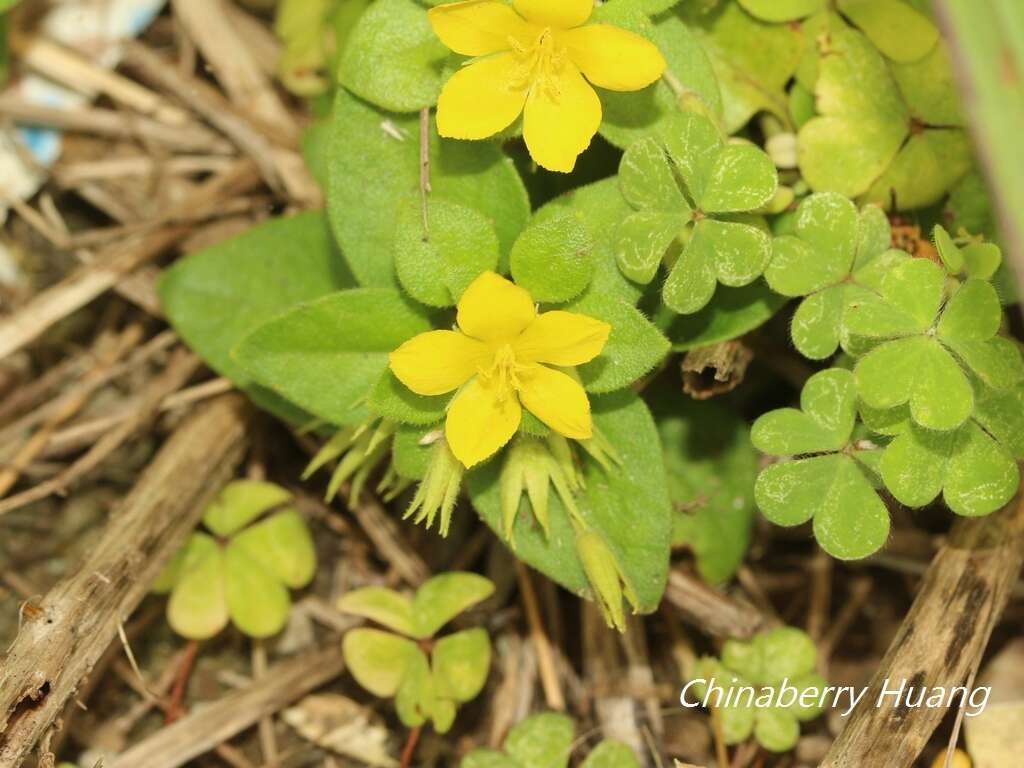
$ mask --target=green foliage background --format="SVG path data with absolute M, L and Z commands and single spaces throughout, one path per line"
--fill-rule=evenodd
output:
M 387 369 L 387 353 L 421 331 L 452 326 L 457 298 L 486 269 L 509 275 L 547 309 L 567 309 L 607 321 L 613 330 L 603 354 L 577 371 L 592 400 L 599 440 L 572 446 L 565 465 L 582 481 L 571 499 L 552 495 L 546 535 L 523 497 L 508 545 L 516 556 L 578 594 L 594 597 L 594 578 L 577 551 L 581 526 L 598 539 L 612 578 L 634 610 L 653 611 L 662 597 L 673 546 L 693 552 L 699 573 L 710 582 L 727 581 L 744 560 L 757 508 L 776 525 L 804 525 L 826 551 L 838 558 L 863 558 L 886 544 L 891 506 L 925 507 L 940 499 L 957 515 L 989 515 L 1012 497 L 1019 483 L 1024 367 L 1004 313 L 1014 298 L 999 249 L 993 210 L 974 156 L 947 46 L 926 3 L 915 0 L 685 0 L 607 0 L 594 18 L 632 30 L 659 45 L 669 65 L 662 80 L 638 94 L 602 92 L 602 131 L 568 177 L 535 168 L 514 128 L 493 140 L 462 142 L 439 139 L 430 113 L 443 82 L 464 61 L 441 46 L 416 0 L 377 0 L 302 18 L 290 40 L 319 41 L 316 30 L 333 29 L 331 56 L 312 46 L 329 71 L 313 108 L 320 116 L 304 144 L 311 169 L 324 185 L 327 209 L 272 221 L 181 262 L 160 287 L 167 316 L 196 350 L 262 406 L 296 424 L 316 421 L 335 428 L 387 423 L 373 453 L 354 457 L 412 483 L 430 476 L 437 450 L 424 437 L 441 428 L 447 398 L 424 398 L 406 391 Z M 686 400 L 673 373 L 676 353 L 743 338 L 803 357 L 809 369 L 798 407 L 764 411 L 798 396 L 754 386 L 714 403 Z M 472 506 L 499 537 L 505 537 L 499 488 L 504 453 L 462 477 L 434 477 L 434 483 L 463 481 Z M 420 181 L 420 110 L 426 110 L 430 188 L 425 205 Z M 954 41 L 978 50 L 995 31 L 988 27 Z M 984 132 L 991 142 L 1007 141 L 1002 119 Z M 546 427 L 527 418 L 523 432 L 546 437 Z

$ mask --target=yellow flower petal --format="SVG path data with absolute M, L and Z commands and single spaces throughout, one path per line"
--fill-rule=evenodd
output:
M 539 165 L 549 170 L 567 173 L 573 170 L 577 158 L 589 145 L 601 124 L 602 110 L 599 97 L 571 62 L 565 61 L 559 73 L 551 73 L 551 83 L 537 85 L 531 91 L 524 110 L 524 138 L 531 155 Z
M 505 3 L 494 0 L 467 0 L 434 7 L 428 11 L 428 18 L 435 33 L 446 46 L 457 53 L 469 56 L 480 56 L 511 49 L 510 38 L 514 38 L 526 45 L 537 37 L 540 30 L 536 30 Z
M 557 37 L 558 42 L 566 47 L 572 60 L 591 83 L 599 87 L 617 91 L 633 91 L 643 89 L 660 78 L 666 67 L 666 61 L 656 46 L 643 37 L 611 25 L 603 24 L 594 24 L 560 33 Z
M 518 428 L 521 420 L 521 406 L 512 389 L 501 390 L 496 383 L 476 377 L 458 393 L 448 410 L 445 431 L 448 444 L 456 458 L 468 469 L 493 455 L 510 440 Z
M 401 382 L 412 391 L 422 395 L 438 395 L 453 391 L 464 384 L 478 372 L 478 368 L 491 362 L 493 355 L 484 344 L 456 331 L 432 331 L 417 335 L 392 352 L 389 357 L 390 368 Z
M 439 97 L 437 111 L 437 129 L 442 137 L 474 140 L 487 138 L 507 128 L 522 112 L 527 96 L 526 84 L 519 75 L 519 65 L 511 52 L 497 54 L 471 63 L 458 70 L 445 84 Z
M 564 29 L 569 29 L 584 24 L 590 17 L 593 10 L 593 0 L 513 0 L 513 6 L 524 18 L 536 24 Z
M 552 429 L 563 436 L 576 439 L 587 439 L 592 437 L 592 424 L 590 406 L 587 396 L 580 384 L 566 374 L 540 365 L 532 365 L 518 372 L 520 398 L 524 407 Z
M 599 355 L 607 341 L 611 328 L 609 324 L 584 315 L 563 311 L 550 311 L 540 315 L 526 329 L 513 346 L 517 361 L 524 364 L 539 362 L 559 366 L 576 366 L 590 361 Z
M 513 343 L 536 316 L 535 304 L 529 293 L 494 272 L 483 272 L 466 290 L 458 303 L 457 322 L 462 331 L 470 337 L 492 344 Z

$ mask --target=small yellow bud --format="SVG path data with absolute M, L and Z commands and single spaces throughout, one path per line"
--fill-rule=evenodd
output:
M 958 749 L 953 752 L 953 757 L 950 763 L 950 768 L 972 768 L 972 762 L 969 755 Z M 946 762 L 946 752 L 942 750 L 936 757 L 932 763 L 930 768 L 945 768 Z

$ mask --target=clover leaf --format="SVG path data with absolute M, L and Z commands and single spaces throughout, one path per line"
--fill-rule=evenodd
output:
M 964 131 L 948 122 L 948 108 L 935 108 L 936 100 L 907 100 L 882 56 L 866 37 L 854 29 L 841 28 L 821 38 L 815 94 L 819 115 L 804 124 L 799 133 L 799 163 L 804 178 L 815 191 L 836 191 L 851 197 L 866 196 L 864 200 L 907 209 L 923 207 L 938 201 L 970 167 L 970 148 Z M 935 79 L 934 69 L 944 65 L 929 58 L 918 65 L 924 73 L 912 69 L 904 75 L 908 79 Z
M 753 425 L 751 437 L 753 444 L 764 453 L 797 458 L 769 466 L 760 473 L 755 486 L 755 500 L 765 517 L 778 525 L 795 526 L 813 519 L 814 535 L 824 550 L 838 559 L 858 559 L 874 553 L 885 543 L 890 525 L 888 510 L 875 491 L 872 467 L 877 458 L 872 451 L 860 449 L 852 439 L 856 418 L 856 393 L 853 374 L 843 369 L 830 369 L 814 375 L 806 383 L 801 394 L 801 409 L 784 408 L 763 415 Z
M 210 534 L 196 531 L 159 577 L 154 586 L 156 593 L 170 593 L 167 610 L 168 622 L 177 633 L 191 639 L 206 639 L 219 633 L 230 620 L 242 632 L 252 637 L 262 638 L 277 634 L 285 625 L 291 604 L 288 589 L 301 589 L 313 579 L 316 557 L 311 536 L 302 517 L 288 506 L 290 494 L 275 484 L 253 481 L 236 481 L 226 486 L 204 513 L 203 522 Z
M 843 318 L 847 308 L 856 298 L 875 286 L 882 275 L 909 255 L 890 249 L 890 227 L 886 215 L 877 207 L 867 206 L 860 211 L 846 198 L 836 193 L 817 193 L 805 199 L 798 207 L 794 234 L 777 237 L 773 244 L 773 258 L 765 272 L 765 278 L 773 290 L 783 295 L 805 297 L 794 314 L 791 328 L 794 344 L 801 353 L 810 359 L 823 359 L 832 355 L 842 342 Z
M 971 419 L 957 429 L 945 431 L 927 430 L 913 423 L 909 417 L 908 408 L 904 406 L 892 414 L 882 416 L 888 423 L 885 432 L 897 435 L 884 450 L 879 463 L 879 471 L 886 487 L 898 501 L 911 507 L 923 507 L 935 500 L 941 493 L 946 504 L 953 512 L 965 516 L 982 516 L 992 513 L 1007 503 L 1015 494 L 1020 482 L 1019 470 L 1013 453 L 998 439 L 989 434 L 978 421 Z
M 821 714 L 822 691 L 828 683 L 814 671 L 817 653 L 814 644 L 804 632 L 792 627 L 780 627 L 759 633 L 749 642 L 730 640 L 724 644 L 720 658 L 704 657 L 698 662 L 692 686 L 694 694 L 706 700 L 720 715 L 724 740 L 728 744 L 740 744 L 752 735 L 766 750 L 783 753 L 793 748 L 799 738 L 800 723 L 812 720 Z
M 969 278 L 992 279 L 1002 262 L 1002 254 L 1000 248 L 992 243 L 969 241 L 960 248 L 942 225 L 936 225 L 933 234 L 934 242 L 943 263 L 950 274 Z
M 338 601 L 338 610 L 369 619 L 393 631 L 365 628 L 353 629 L 344 636 L 342 649 L 346 664 L 359 684 L 378 697 L 395 697 L 397 713 L 402 722 L 410 728 L 419 727 L 429 719 L 438 733 L 445 733 L 452 727 L 458 705 L 474 699 L 483 688 L 490 668 L 491 646 L 486 630 L 479 628 L 461 631 L 433 640 L 440 629 L 459 614 L 490 596 L 495 587 L 488 579 L 471 573 L 452 572 L 436 576 L 423 583 L 412 597 L 381 587 L 369 587 L 349 592 Z
M 769 157 L 759 148 L 746 143 L 725 143 L 715 125 L 705 116 L 684 112 L 673 121 L 673 130 L 667 133 L 664 143 L 649 138 L 632 145 L 625 154 L 619 171 L 622 193 L 637 211 L 623 221 L 617 234 L 616 254 L 620 269 L 630 279 L 643 283 L 651 281 L 673 243 L 680 240 L 682 249 L 663 287 L 663 300 L 669 308 L 682 314 L 696 313 L 711 301 L 718 283 L 735 287 L 749 285 L 762 273 L 770 258 L 771 240 L 769 235 L 744 213 L 757 210 L 773 198 L 778 187 L 777 175 Z M 686 186 L 686 195 L 674 179 L 677 172 Z
M 567 768 L 572 751 L 575 726 L 570 718 L 560 713 L 546 712 L 528 717 L 515 725 L 509 732 L 505 740 L 503 751 L 488 749 L 475 749 L 460 762 L 460 768 Z M 606 740 L 598 744 L 582 764 L 580 768 L 639 768 L 639 763 L 632 750 L 621 742 Z
M 917 259 L 900 263 L 882 276 L 877 293 L 862 294 L 848 307 L 844 317 L 845 332 L 875 346 L 856 364 L 855 373 L 858 394 L 869 407 L 880 409 L 892 408 L 909 402 L 911 418 L 919 425 L 932 430 L 952 430 L 963 424 L 974 411 L 973 390 L 964 369 L 977 375 L 985 384 L 1002 390 L 1024 379 L 1024 364 L 1014 343 L 997 336 L 1003 314 L 998 298 L 990 283 L 973 277 L 952 288 L 952 294 L 946 303 L 947 275 L 939 266 L 928 260 Z

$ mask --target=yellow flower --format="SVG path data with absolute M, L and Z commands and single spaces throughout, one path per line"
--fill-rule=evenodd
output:
M 497 0 L 466 0 L 432 8 L 428 13 L 431 26 L 444 44 L 457 53 L 480 58 L 461 69 L 445 84 L 438 103 L 437 123 L 440 136 L 459 139 L 484 139 L 503 130 L 524 114 L 523 135 L 532 157 L 541 167 L 566 173 L 573 170 L 577 156 L 585 150 L 601 124 L 602 112 L 601 102 L 591 85 L 615 91 L 634 91 L 647 87 L 661 76 L 667 64 L 655 45 L 639 36 L 607 24 L 585 25 L 593 9 L 593 0 L 512 0 L 511 6 Z
M 538 313 L 529 292 L 493 272 L 484 272 L 468 287 L 457 305 L 457 330 L 428 332 L 416 336 L 390 354 L 390 368 L 403 384 L 420 395 L 433 396 L 459 390 L 448 409 L 444 432 L 453 454 L 468 468 L 492 456 L 511 439 L 519 427 L 524 406 L 559 435 L 580 440 L 592 437 L 590 405 L 584 390 L 574 378 L 549 366 L 570 367 L 586 363 L 601 353 L 611 329 L 608 324 L 583 315 L 562 311 Z

